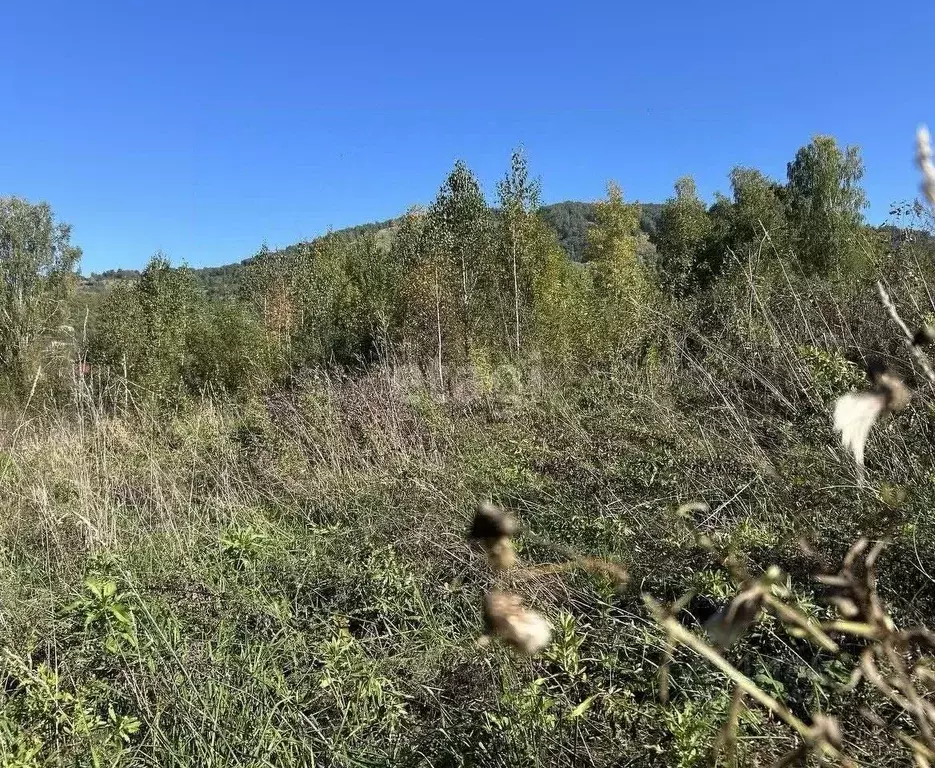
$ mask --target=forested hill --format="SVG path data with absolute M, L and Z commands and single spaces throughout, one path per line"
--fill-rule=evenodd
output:
M 596 202 L 565 201 L 540 207 L 539 214 L 555 231 L 562 247 L 572 260 L 579 261 L 583 259 L 587 230 L 595 221 Z M 239 263 L 194 269 L 195 274 L 211 296 L 231 295 L 236 292 L 242 268 L 256 257 L 252 256 Z M 395 219 L 367 223 L 335 231 L 336 234 L 352 237 L 373 233 L 380 244 L 388 247 L 400 219 Z M 137 270 L 115 269 L 99 273 L 93 273 L 85 279 L 83 286 L 86 290 L 99 291 L 112 281 L 137 279 L 141 273 Z M 641 204 L 642 215 L 641 228 L 648 233 L 653 232 L 663 205 L 656 203 Z
M 596 204 L 588 202 L 566 201 L 542 207 L 539 212 L 541 217 L 557 232 L 562 247 L 572 260 L 579 261 L 583 258 L 586 242 L 586 234 L 588 227 L 595 223 Z M 663 205 L 656 203 L 641 203 L 641 229 L 648 234 L 653 234 Z

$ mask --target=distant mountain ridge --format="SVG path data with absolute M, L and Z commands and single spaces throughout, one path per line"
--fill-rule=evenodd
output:
M 588 228 L 595 222 L 596 202 L 564 201 L 543 206 L 539 210 L 540 217 L 552 227 L 556 233 L 560 244 L 571 260 L 582 261 L 586 246 Z M 243 268 L 257 257 L 251 256 L 237 263 L 213 267 L 205 267 L 192 269 L 196 276 L 204 286 L 209 295 L 220 296 L 234 295 L 237 291 Z M 350 237 L 374 234 L 379 242 L 387 247 L 391 244 L 394 230 L 402 216 L 387 220 L 366 223 L 334 231 L 328 234 Z M 83 286 L 86 291 L 98 292 L 114 281 L 139 279 L 140 270 L 113 269 L 98 273 L 93 273 L 83 279 Z M 656 203 L 641 203 L 641 228 L 650 235 L 654 231 L 663 205 Z M 296 244 L 279 250 L 283 251 L 293 248 Z

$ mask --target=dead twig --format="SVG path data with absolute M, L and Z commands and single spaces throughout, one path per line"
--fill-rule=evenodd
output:
M 881 281 L 877 281 L 876 285 L 882 304 L 890 316 L 903 333 L 903 340 L 912 357 L 922 370 L 930 384 L 935 385 L 935 373 L 927 357 L 914 341 L 915 335 L 899 315 L 892 300 Z

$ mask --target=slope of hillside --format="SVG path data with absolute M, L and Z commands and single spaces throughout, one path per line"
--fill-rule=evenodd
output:
M 595 222 L 595 202 L 564 201 L 544 206 L 540 210 L 540 215 L 555 231 L 562 247 L 572 261 L 581 261 L 584 257 L 587 229 Z M 234 295 L 238 290 L 244 267 L 257 257 L 251 256 L 238 263 L 218 266 L 197 268 L 193 270 L 209 296 L 222 297 Z M 333 234 L 354 237 L 370 234 L 375 235 L 379 244 L 388 248 L 392 240 L 394 230 L 399 218 L 367 223 L 335 231 Z M 139 270 L 114 269 L 99 273 L 93 273 L 84 279 L 82 285 L 84 292 L 101 292 L 112 282 L 122 280 L 136 280 L 140 274 Z M 648 233 L 653 232 L 662 206 L 656 203 L 642 204 L 641 228 Z
M 540 209 L 540 215 L 557 233 L 562 247 L 572 260 L 581 261 L 584 257 L 587 230 L 595 221 L 596 204 L 588 202 L 565 201 L 545 206 Z M 654 232 L 662 206 L 656 203 L 641 204 L 641 229 L 648 234 Z

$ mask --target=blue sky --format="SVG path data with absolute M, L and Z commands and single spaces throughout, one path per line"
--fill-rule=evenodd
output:
M 599 198 L 612 177 L 632 200 L 663 201 L 678 175 L 693 173 L 704 196 L 725 188 L 733 165 L 752 165 L 780 178 L 796 149 L 819 132 L 862 147 L 872 221 L 885 219 L 890 201 L 912 197 L 918 185 L 911 160 L 914 129 L 920 121 L 935 122 L 930 42 L 935 16 L 932 4 L 850 2 L 712 3 L 675 2 L 379 3 L 97 0 L 91 3 L 31 0 L 5 7 L 0 49 L 0 193 L 48 201 L 84 250 L 83 272 L 142 265 L 157 250 L 196 266 L 238 262 L 266 242 L 276 247 L 351 224 L 396 216 L 412 204 L 429 202 L 456 158 L 469 163 L 490 196 L 514 146 L 523 144 L 542 183 L 544 201 Z

